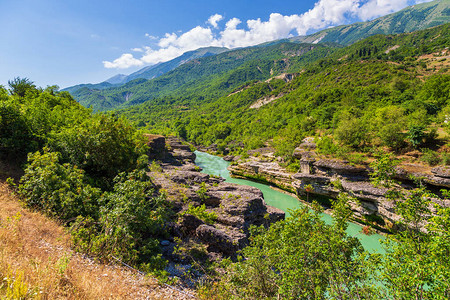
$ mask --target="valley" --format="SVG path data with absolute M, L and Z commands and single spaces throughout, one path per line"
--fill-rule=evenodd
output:
M 61 90 L 58 86 L 39 87 L 27 77 L 15 77 L 0 87 L 0 290 L 1 299 L 297 299 L 450 299 L 450 0 L 436 0 L 418 4 L 372 20 L 328 28 L 303 36 L 292 36 L 292 30 L 281 39 L 240 47 L 226 47 L 214 40 L 207 46 L 181 53 L 174 45 L 187 37 L 173 33 L 160 38 L 144 33 L 161 51 L 145 46 L 131 49 L 116 60 L 103 61 L 104 67 L 124 64 L 123 59 L 139 70 L 127 75 L 118 74 L 100 83 L 82 83 Z M 207 27 L 194 27 L 194 32 L 219 32 L 220 14 L 210 17 Z M 151 61 L 151 55 L 162 55 L 164 48 L 173 51 L 167 60 Z M 259 19 L 246 26 L 268 25 Z M 230 19 L 225 27 L 229 29 L 238 19 Z M 101 37 L 91 34 L 91 40 L 101 41 Z

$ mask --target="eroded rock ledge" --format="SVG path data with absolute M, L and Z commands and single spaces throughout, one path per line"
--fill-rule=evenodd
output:
M 285 215 L 283 211 L 269 206 L 265 204 L 262 192 L 256 188 L 224 182 L 224 178 L 214 177 L 200 172 L 200 168 L 194 164 L 195 155 L 189 147 L 176 138 L 170 137 L 165 139 L 165 146 L 163 150 L 161 142 L 151 144 L 151 152 L 160 154 L 153 160 L 158 163 L 157 167 L 151 165 L 151 170 L 149 174 L 159 189 L 167 194 L 168 200 L 172 203 L 173 209 L 177 214 L 178 218 L 167 224 L 172 236 L 170 243 L 165 246 L 167 256 L 171 256 L 171 251 L 175 245 L 173 241 L 175 237 L 186 240 L 190 240 L 205 245 L 211 260 L 224 255 L 229 256 L 234 256 L 237 250 L 248 244 L 249 230 L 250 225 L 263 225 L 268 226 L 272 223 L 284 219 Z M 199 207 L 204 204 L 207 212 L 216 214 L 216 221 L 208 223 L 196 216 L 186 213 L 190 206 Z M 161 136 L 156 137 L 160 140 Z
M 314 143 L 307 141 L 294 151 L 294 156 L 299 159 L 300 169 L 296 174 L 290 173 L 273 160 L 273 155 L 269 154 L 249 157 L 246 161 L 236 161 L 228 168 L 233 176 L 242 177 L 268 182 L 288 191 L 295 193 L 299 196 L 305 195 L 307 187 L 313 189 L 308 193 L 334 198 L 341 192 L 345 192 L 356 198 L 358 203 L 351 203 L 355 218 L 366 223 L 368 222 L 383 228 L 390 229 L 394 227 L 400 216 L 396 214 L 394 202 L 385 197 L 387 189 L 376 187 L 371 184 L 369 174 L 373 171 L 367 166 L 354 166 L 345 161 L 330 159 L 319 159 L 314 152 L 315 147 Z M 433 168 L 429 173 L 420 172 L 411 167 L 411 171 L 406 171 L 405 167 L 397 167 L 396 179 L 401 181 L 403 188 L 407 189 L 413 186 L 410 176 L 420 177 L 432 188 L 437 190 L 441 188 L 450 188 L 450 168 L 446 167 Z

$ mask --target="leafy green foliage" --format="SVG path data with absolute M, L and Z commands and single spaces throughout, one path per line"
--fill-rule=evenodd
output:
M 386 254 L 382 257 L 380 270 L 380 278 L 383 283 L 382 292 L 387 298 L 410 299 L 447 299 L 450 295 L 450 283 L 448 275 L 449 262 L 441 256 L 446 256 L 450 249 L 448 227 L 450 220 L 449 208 L 441 205 L 432 203 L 430 199 L 436 197 L 423 187 L 419 187 L 397 198 L 397 211 L 402 217 L 399 223 L 403 230 L 388 238 L 386 242 Z M 431 218 L 429 209 L 432 205 L 437 214 Z M 425 223 L 427 232 L 420 230 Z
M 101 194 L 101 190 L 92 187 L 86 183 L 86 179 L 84 175 L 84 171 L 75 166 L 68 164 L 60 164 L 57 152 L 49 152 L 46 147 L 43 154 L 38 152 L 29 155 L 29 164 L 25 171 L 25 175 L 21 178 L 19 189 L 20 193 L 25 199 L 27 206 L 44 211 L 53 216 L 55 216 L 64 221 L 69 221 L 79 216 L 96 216 L 99 208 L 98 202 Z
M 386 153 L 384 154 L 379 154 L 377 160 L 371 163 L 370 165 L 373 170 L 371 174 L 372 183 L 376 186 L 392 187 L 395 182 L 392 179 L 396 172 L 395 168 L 398 163 L 398 161 L 394 159 L 391 154 Z
M 239 262 L 231 265 L 221 283 L 232 294 L 227 296 L 239 299 L 323 299 L 327 296 L 332 298 L 345 299 L 364 298 L 371 290 L 369 274 L 364 269 L 367 263 L 362 247 L 357 238 L 347 236 L 345 231 L 349 213 L 346 196 L 342 196 L 335 204 L 337 220 L 331 225 L 326 224 L 320 217 L 318 211 L 313 211 L 307 208 L 302 208 L 292 213 L 292 217 L 272 225 L 267 231 L 263 228 L 254 228 L 250 246 L 242 250 L 243 259 Z
M 216 213 L 211 211 L 211 212 L 206 211 L 206 207 L 205 204 L 203 204 L 199 206 L 194 207 L 193 205 L 189 204 L 188 209 L 181 214 L 185 215 L 183 214 L 189 214 L 194 216 L 201 220 L 202 220 L 206 223 L 210 224 L 214 224 L 216 221 L 218 217 Z
M 130 173 L 121 173 L 115 180 L 114 191 L 103 194 L 100 201 L 103 205 L 100 209 L 100 215 L 96 223 L 91 217 L 85 218 L 79 218 L 72 226 L 75 240 L 79 248 L 85 252 L 92 253 L 102 258 L 117 258 L 133 264 L 139 264 L 149 271 L 160 268 L 165 264 L 159 252 L 159 242 L 155 237 L 164 236 L 163 224 L 167 216 L 167 204 L 163 197 L 154 195 L 153 185 L 144 171 L 135 171 Z
M 425 129 L 424 127 L 419 125 L 415 125 L 410 127 L 408 133 L 408 140 L 412 145 L 415 149 L 416 148 L 423 143 L 423 140 L 425 136 Z
M 21 78 L 17 77 L 12 80 L 7 81 L 10 88 L 10 92 L 13 96 L 14 95 L 21 97 L 25 96 L 27 92 L 31 92 L 35 90 L 36 90 L 36 86 L 34 85 L 32 81 L 27 78 Z
M 34 150 L 36 146 L 36 142 L 33 140 L 32 135 L 25 119 L 21 114 L 19 110 L 11 104 L 2 102 L 0 102 L 0 150 L 1 156 L 22 156 L 28 152 Z
M 123 119 L 112 116 L 101 115 L 97 115 L 80 124 L 63 130 L 52 136 L 51 144 L 54 149 L 62 153 L 63 159 L 83 169 L 92 178 L 96 179 L 96 185 L 105 188 L 110 188 L 112 185 L 112 179 L 118 174 L 125 171 L 130 171 L 136 168 L 137 160 L 139 156 L 145 153 L 144 141 L 137 141 L 135 136 L 136 130 Z

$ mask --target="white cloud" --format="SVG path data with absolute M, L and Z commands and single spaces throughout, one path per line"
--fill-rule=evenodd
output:
M 128 53 L 124 53 L 126 54 L 123 54 L 112 62 L 107 61 L 103 61 L 104 67 L 107 68 L 114 68 L 123 69 L 128 68 L 134 66 L 140 66 L 144 64 L 142 60 L 134 58 L 132 54 Z
M 148 47 L 140 48 L 134 48 L 133 51 L 142 50 L 143 54 L 140 58 L 135 58 L 132 54 L 126 53 L 112 62 L 104 61 L 103 63 L 106 68 L 124 68 L 146 64 L 154 64 L 170 60 L 186 52 L 203 47 L 214 46 L 231 48 L 251 46 L 265 42 L 288 37 L 293 34 L 302 35 L 332 26 L 344 24 L 356 19 L 365 21 L 400 10 L 406 6 L 431 1 L 428 0 L 318 0 L 312 9 L 302 14 L 284 15 L 272 13 L 267 21 L 255 20 L 247 20 L 244 24 L 240 19 L 234 18 L 229 19 L 221 30 L 213 32 L 210 27 L 197 26 L 184 33 L 166 33 L 164 37 L 158 38 L 147 33 L 146 36 L 152 39 L 158 39 L 157 45 L 159 49 L 152 49 Z M 208 19 L 207 23 L 215 29 L 220 29 L 218 23 L 223 19 L 223 15 L 215 14 Z
M 219 23 L 222 19 L 223 21 L 223 16 L 219 14 L 214 14 L 216 15 L 212 15 L 208 20 L 208 23 L 212 25 L 214 28 L 218 28 L 218 21 Z
M 140 48 L 132 48 L 131 51 L 138 52 L 144 52 L 144 49 Z
M 149 35 L 151 34 L 147 33 L 144 35 L 147 37 L 151 40 L 156 40 L 159 38 L 157 36 Z

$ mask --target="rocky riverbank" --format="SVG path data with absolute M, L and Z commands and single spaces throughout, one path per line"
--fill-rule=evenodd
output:
M 194 164 L 195 155 L 189 146 L 182 143 L 179 139 L 171 137 L 153 136 L 148 135 L 151 157 L 149 174 L 160 193 L 165 193 L 173 208 L 174 220 L 166 225 L 171 236 L 161 243 L 165 256 L 174 262 L 187 262 L 191 258 L 203 260 L 217 260 L 224 256 L 234 257 L 237 251 L 248 243 L 250 225 L 268 225 L 284 218 L 284 212 L 265 204 L 262 193 L 256 188 L 224 182 L 224 179 L 201 173 L 199 167 Z
M 387 189 L 373 186 L 369 175 L 373 170 L 367 165 L 353 165 L 346 161 L 333 159 L 328 159 L 318 156 L 314 150 L 316 145 L 310 141 L 305 141 L 295 150 L 294 155 L 299 161 L 300 168 L 298 172 L 294 174 L 281 167 L 271 151 L 265 148 L 246 159 L 235 159 L 229 168 L 231 175 L 248 178 L 269 183 L 283 189 L 294 193 L 301 197 L 308 193 L 332 198 L 336 198 L 340 192 L 344 192 L 358 200 L 351 203 L 355 218 L 363 223 L 368 223 L 389 230 L 393 228 L 400 217 L 396 212 L 394 202 L 385 196 Z M 395 178 L 401 182 L 401 187 L 407 190 L 412 188 L 414 184 L 410 176 L 420 177 L 433 190 L 438 190 L 442 188 L 450 188 L 450 167 L 437 167 L 427 171 L 419 165 L 409 164 L 404 164 L 397 167 Z

